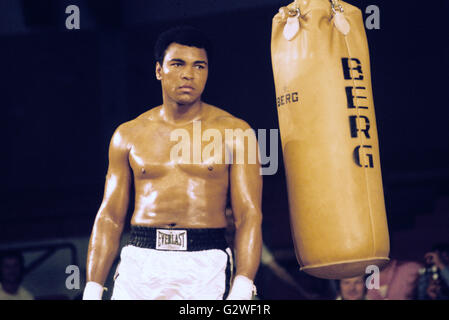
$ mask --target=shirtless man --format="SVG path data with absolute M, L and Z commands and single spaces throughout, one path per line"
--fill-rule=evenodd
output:
M 201 98 L 208 76 L 208 42 L 198 30 L 186 27 L 166 31 L 158 39 L 155 50 L 156 58 L 156 78 L 161 81 L 163 104 L 144 113 L 135 119 L 119 126 L 112 137 L 109 152 L 109 165 L 102 204 L 97 214 L 90 239 L 87 263 L 87 283 L 84 293 L 84 299 L 101 299 L 104 283 L 117 253 L 129 202 L 130 187 L 133 179 L 135 188 L 135 208 L 131 221 L 131 233 L 129 243 L 121 250 L 121 260 L 116 272 L 112 299 L 251 299 L 254 291 L 253 280 L 259 266 L 262 240 L 261 231 L 261 203 L 262 181 L 259 162 L 235 161 L 236 151 L 246 149 L 246 143 L 241 139 L 234 137 L 231 144 L 225 137 L 225 129 L 251 129 L 247 123 L 218 108 L 203 102 Z M 170 138 L 174 130 L 181 129 L 190 134 L 190 155 L 195 154 L 194 123 L 201 124 L 201 130 L 213 129 L 218 130 L 223 138 L 221 157 L 219 152 L 199 162 L 191 160 L 196 156 L 173 158 L 172 151 L 178 142 Z M 233 211 L 236 230 L 234 242 L 235 274 L 231 285 L 232 253 L 225 242 L 225 230 L 227 223 L 225 212 L 228 189 Z M 231 154 L 233 161 L 226 161 L 225 156 Z M 206 146 L 203 140 L 201 150 Z

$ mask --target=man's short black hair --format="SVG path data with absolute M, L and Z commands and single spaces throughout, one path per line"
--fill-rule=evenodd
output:
M 4 266 L 3 265 L 4 260 L 14 258 L 12 259 L 16 259 L 19 263 L 21 276 L 22 277 L 25 271 L 25 263 L 23 255 L 20 251 L 14 250 L 6 250 L 0 252 L 0 266 Z M 0 271 L 0 281 L 2 281 L 2 275 Z
M 347 278 L 343 278 L 341 279 L 333 280 L 335 285 L 335 289 L 336 289 L 338 294 L 341 294 L 341 284 L 340 286 L 341 281 L 346 279 Z M 365 292 L 366 294 L 366 288 L 367 290 L 366 283 L 366 282 L 370 274 L 365 274 L 360 276 L 361 278 L 363 275 L 363 279 Z M 348 279 L 352 278 L 354 277 L 350 277 Z
M 4 259 L 10 258 L 14 258 L 18 260 L 21 264 L 24 264 L 24 259 L 23 255 L 20 251 L 16 250 L 3 250 L 5 251 L 0 251 L 0 263 L 2 263 Z
M 200 30 L 194 27 L 190 26 L 177 26 L 166 31 L 160 34 L 156 42 L 154 53 L 156 61 L 162 65 L 163 61 L 166 51 L 170 44 L 177 43 L 183 45 L 197 47 L 205 50 L 209 61 L 212 53 L 211 43 L 207 36 Z
M 444 252 L 449 254 L 449 243 L 445 243 L 441 242 L 443 243 L 437 243 L 432 246 L 432 251 Z

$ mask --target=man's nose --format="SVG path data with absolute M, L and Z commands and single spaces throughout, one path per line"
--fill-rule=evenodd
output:
M 193 69 L 189 67 L 185 67 L 184 69 L 183 67 L 182 78 L 186 79 L 191 80 L 194 78 L 194 74 Z

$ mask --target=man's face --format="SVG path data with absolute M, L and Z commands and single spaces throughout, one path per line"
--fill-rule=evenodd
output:
M 162 67 L 158 61 L 156 64 L 156 78 L 161 81 L 162 89 L 166 98 L 170 99 L 181 105 L 186 104 L 191 104 L 199 100 L 207 82 L 208 72 L 208 63 L 207 54 L 204 49 L 173 43 L 167 48 Z
M 17 259 L 13 257 L 7 257 L 5 258 L 4 258 L 2 263 L 0 267 L 1 267 L 1 275 L 2 281 L 15 283 L 20 281 L 21 271 L 20 261 Z
M 444 265 L 448 266 L 449 268 L 449 251 L 439 251 L 438 254 L 439 252 L 440 259 Z
M 365 287 L 364 278 L 362 277 L 356 277 L 352 278 L 344 279 L 340 280 L 340 289 L 342 297 L 345 300 L 360 300 L 364 299 Z

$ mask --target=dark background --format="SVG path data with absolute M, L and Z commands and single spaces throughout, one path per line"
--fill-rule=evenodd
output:
M 220 107 L 245 120 L 254 128 L 278 128 L 278 123 L 270 55 L 271 20 L 281 6 L 288 5 L 291 1 L 260 0 L 232 1 L 204 0 L 193 1 L 97 0 L 0 0 L 0 102 L 2 114 L 2 175 L 0 211 L 0 242 L 4 245 L 18 242 L 89 235 L 102 198 L 107 165 L 107 150 L 110 137 L 118 125 L 161 103 L 160 85 L 154 76 L 153 46 L 158 34 L 172 25 L 188 23 L 205 30 L 212 38 L 216 50 L 203 100 Z M 391 238 L 392 255 L 402 258 L 419 259 L 434 241 L 447 240 L 449 232 L 449 112 L 447 100 L 449 64 L 449 1 L 432 0 L 424 6 L 421 1 L 354 1 L 346 1 L 364 10 L 369 4 L 380 7 L 380 30 L 366 30 L 370 49 L 373 89 L 377 120 L 386 206 Z M 264 220 L 264 241 L 272 250 L 292 248 L 289 223 L 285 180 L 279 143 L 279 170 L 274 176 L 264 176 L 263 206 Z M 79 5 L 81 13 L 81 30 L 65 30 L 65 7 L 71 4 Z

